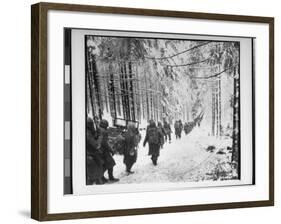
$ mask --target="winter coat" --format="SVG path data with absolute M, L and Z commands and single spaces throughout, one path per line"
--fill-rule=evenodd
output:
M 181 137 L 182 127 L 183 129 L 182 124 L 182 123 L 178 121 L 176 121 L 174 125 L 175 131 L 175 135 L 179 137 Z
M 161 142 L 160 140 L 162 146 L 164 143 L 166 133 L 165 132 L 164 128 L 162 126 L 158 126 L 158 129 L 161 135 Z
M 98 143 L 97 139 L 95 139 L 94 135 L 91 130 L 87 130 L 86 133 L 86 142 L 87 162 L 87 178 L 92 179 L 90 180 L 98 179 L 102 177 L 104 172 L 104 162 L 102 154 L 97 148 L 98 148 Z
M 179 121 L 176 121 L 174 125 L 174 128 L 175 130 L 180 128 L 180 124 Z
M 184 130 L 187 135 L 188 132 L 188 124 L 186 122 L 184 125 Z
M 158 157 L 160 154 L 160 145 L 158 144 L 149 144 L 149 148 L 148 155 L 153 155 L 151 156 Z
M 99 130 L 99 134 L 98 141 L 100 145 L 100 149 L 102 153 L 102 156 L 105 162 L 104 164 L 104 168 L 105 170 L 113 168 L 115 165 L 116 164 L 113 158 L 113 152 L 108 142 L 108 130 L 104 128 L 100 127 Z
M 154 123 L 154 125 L 150 125 L 147 129 L 146 134 L 143 144 L 144 148 L 147 142 L 149 143 L 149 150 L 148 155 L 159 156 L 160 148 L 161 143 L 162 135 L 159 130 Z M 153 135 L 156 135 L 158 139 L 157 138 L 157 142 L 154 142 L 150 141 L 150 137 Z
M 181 132 L 183 128 L 183 125 L 181 121 L 179 121 L 179 126 Z
M 124 147 L 124 159 L 123 161 L 125 165 L 131 166 L 136 162 L 137 158 L 137 150 L 138 144 L 140 140 L 140 135 L 138 131 L 130 129 L 126 131 L 124 135 L 125 142 Z
M 183 127 L 182 123 L 178 121 L 176 121 L 174 125 L 175 130 L 177 130 L 182 131 Z
M 153 127 L 149 126 L 147 129 L 146 134 L 143 145 L 146 146 L 144 145 L 148 142 L 150 144 L 155 144 L 159 145 L 161 144 L 162 134 L 159 129 L 159 128 L 155 126 Z
M 170 134 L 171 133 L 171 129 L 170 124 L 169 124 L 166 122 L 164 122 L 164 126 L 165 134 Z

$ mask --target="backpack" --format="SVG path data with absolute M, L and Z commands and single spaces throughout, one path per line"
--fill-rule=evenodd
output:
M 114 144 L 114 151 L 120 153 L 118 154 L 123 154 L 124 152 L 125 142 L 125 138 L 121 135 L 123 134 L 119 134 L 116 138 Z
M 157 128 L 156 127 L 154 128 L 149 128 L 148 133 L 148 143 L 151 144 L 157 144 L 161 143 L 159 141 L 159 133 Z
M 170 131 L 170 127 L 168 123 L 164 123 L 164 130 L 167 131 L 165 132 Z

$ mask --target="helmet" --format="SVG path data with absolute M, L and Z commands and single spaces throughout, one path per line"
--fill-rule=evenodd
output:
M 106 129 L 109 125 L 108 121 L 104 119 L 103 118 L 100 122 L 100 127 Z
M 149 119 L 149 126 L 152 127 L 156 127 L 156 125 L 155 121 L 151 119 L 150 121 Z
M 135 128 L 136 128 L 134 123 L 130 122 L 129 122 L 127 126 L 127 130 L 135 130 Z

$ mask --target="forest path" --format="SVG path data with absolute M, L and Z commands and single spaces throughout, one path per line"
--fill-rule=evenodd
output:
M 175 135 L 173 134 L 171 143 L 166 143 L 160 151 L 160 156 L 158 159 L 158 165 L 154 166 L 148 154 L 148 144 L 144 149 L 142 145 L 145 133 L 142 133 L 142 140 L 139 145 L 137 162 L 134 165 L 132 169 L 135 173 L 128 175 L 125 171 L 125 166 L 123 163 L 123 156 L 115 155 L 114 158 L 116 162 L 116 166 L 114 168 L 114 175 L 121 180 L 118 183 L 122 184 L 127 183 L 148 183 L 175 182 L 196 181 L 200 174 L 201 176 L 206 174 L 208 167 L 204 167 L 207 161 L 212 160 L 215 156 L 220 147 L 224 147 L 230 143 L 228 138 L 224 141 L 218 141 L 217 137 L 208 136 L 208 133 L 202 128 L 195 127 L 192 132 L 187 135 L 185 135 L 183 131 L 181 139 L 175 139 Z M 211 153 L 206 151 L 206 148 L 211 145 L 216 146 L 216 150 Z

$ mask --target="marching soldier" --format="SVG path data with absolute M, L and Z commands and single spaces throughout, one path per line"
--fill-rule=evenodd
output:
M 161 122 L 158 122 L 158 127 L 159 131 L 161 134 L 161 141 L 160 146 L 162 150 L 165 140 L 165 135 L 166 137 L 165 131 L 163 127 Z
M 126 171 L 128 175 L 134 173 L 131 169 L 134 163 L 136 162 L 137 158 L 137 148 L 141 138 L 141 136 L 138 130 L 133 123 L 129 123 L 127 129 L 127 130 L 124 134 L 124 138 L 125 142 L 124 146 L 124 159 L 123 161 L 126 166 Z
M 151 159 L 153 163 L 156 167 L 157 163 L 157 161 L 160 154 L 160 150 L 161 140 L 162 137 L 160 132 L 158 128 L 156 127 L 156 123 L 152 120 L 150 120 L 149 125 L 147 129 L 145 138 L 143 143 L 143 147 L 145 147 L 145 146 L 148 141 L 149 147 L 149 151 L 148 155 L 151 155 Z
M 100 121 L 99 128 L 99 134 L 100 150 L 101 150 L 104 161 L 104 171 L 107 171 L 109 180 L 113 182 L 119 181 L 119 179 L 118 179 L 113 176 L 113 168 L 115 165 L 116 164 L 113 158 L 114 153 L 111 148 L 108 142 L 108 129 L 107 131 L 108 125 L 109 125 L 107 120 L 103 119 Z M 103 176 L 103 178 L 104 182 L 105 182 L 109 181 Z
M 164 121 L 164 126 L 165 136 L 165 140 L 166 142 L 168 137 L 169 139 L 169 143 L 171 143 L 171 132 L 172 132 L 170 124 L 165 120 Z
M 104 167 L 104 161 L 102 157 L 102 154 L 100 150 L 98 150 L 99 146 L 98 144 L 98 140 L 96 137 L 96 131 L 94 128 L 94 123 L 92 119 L 91 118 L 87 118 L 86 129 L 86 149 L 87 155 L 87 184 L 92 184 L 94 183 L 99 185 L 100 184 L 104 184 L 103 177 L 104 170 L 103 165 Z

